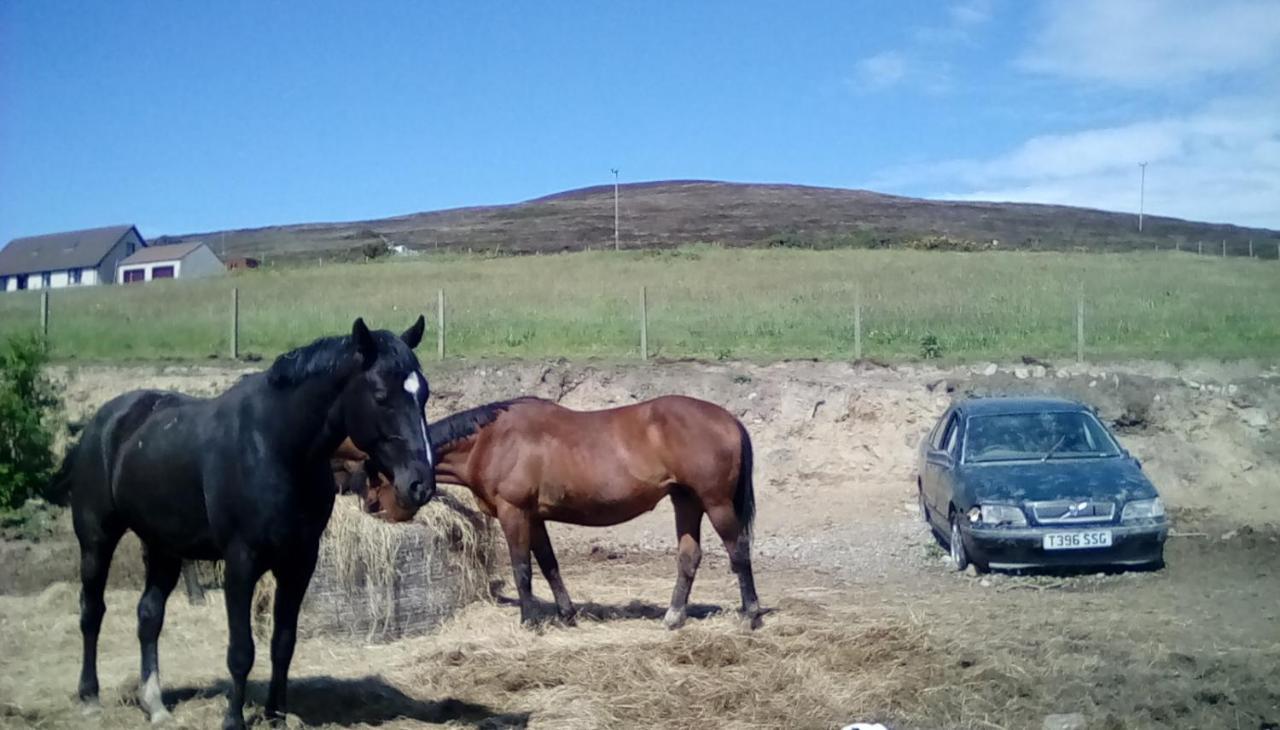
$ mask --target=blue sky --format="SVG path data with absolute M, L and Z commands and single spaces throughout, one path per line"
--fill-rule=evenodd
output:
M 696 178 L 856 187 L 918 196 L 1036 201 L 1132 210 L 1138 203 L 1138 162 L 1149 161 L 1145 207 L 1152 213 L 1280 228 L 1280 1 L 1229 0 L 1212 4 L 1139 0 L 898 2 L 685 3 L 257 2 L 182 3 L 16 0 L 0 3 L 0 238 L 133 221 L 148 235 L 303 222 L 368 218 L 457 206 L 513 202 L 570 188 L 609 182 L 615 166 L 625 181 Z

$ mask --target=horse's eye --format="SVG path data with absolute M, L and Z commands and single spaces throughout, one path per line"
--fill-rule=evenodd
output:
M 388 400 L 388 392 L 383 389 L 379 389 L 374 391 L 374 398 L 377 403 L 381 405 L 385 404 Z

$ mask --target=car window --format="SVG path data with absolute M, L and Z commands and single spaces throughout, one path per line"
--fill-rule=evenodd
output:
M 943 414 L 943 416 L 935 425 L 929 436 L 929 444 L 932 449 L 937 450 L 941 448 L 943 436 L 946 429 L 946 425 L 950 421 L 951 415 L 949 410 Z
M 973 463 L 1041 459 L 1070 459 L 1111 457 L 1119 454 L 1119 449 L 1103 425 L 1091 414 L 1079 411 L 1062 411 L 981 416 L 971 417 L 965 447 L 965 461 Z
M 944 450 L 949 454 L 956 455 L 956 447 L 960 431 L 959 424 L 960 422 L 958 417 L 953 417 L 952 422 L 949 426 L 947 435 L 945 441 L 945 445 Z
M 954 444 L 954 440 L 958 418 L 954 413 L 949 416 L 944 427 L 939 430 L 936 438 L 933 444 L 934 450 L 943 450 L 950 451 Z

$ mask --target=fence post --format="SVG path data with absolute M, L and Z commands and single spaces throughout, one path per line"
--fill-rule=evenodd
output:
M 642 360 L 647 360 L 648 353 L 647 334 L 647 287 L 642 285 L 640 293 L 640 352 Z
M 49 291 L 43 290 L 40 297 L 40 324 L 42 345 L 47 352 L 48 349 L 49 323 Z
M 862 327 L 861 304 L 861 286 L 856 284 L 855 289 L 854 316 L 854 357 L 855 361 L 862 359 Z
M 1249 238 L 1249 257 L 1254 259 L 1254 251 L 1253 240 Z
M 445 303 L 445 297 L 443 289 L 439 289 L 437 299 L 437 355 L 439 360 L 444 360 L 446 352 L 446 337 L 445 330 L 446 326 Z
M 1197 251 L 1199 255 L 1203 255 L 1203 241 L 1198 241 L 1198 244 Z
M 230 334 L 230 356 L 232 360 L 238 359 L 239 346 L 238 287 L 233 287 L 231 291 Z
M 1083 285 L 1081 285 L 1078 291 L 1076 314 L 1076 357 L 1078 365 L 1084 363 L 1084 306 Z
M 1226 256 L 1226 243 L 1225 239 L 1222 240 L 1221 249 L 1221 256 L 1224 257 Z

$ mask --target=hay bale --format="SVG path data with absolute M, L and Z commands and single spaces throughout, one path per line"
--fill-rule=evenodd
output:
M 303 604 L 298 631 L 301 636 L 335 635 L 375 642 L 428 633 L 468 603 L 490 597 L 490 579 L 494 561 L 494 535 L 488 518 L 479 513 L 469 492 L 458 494 L 441 487 L 439 495 L 410 522 L 391 524 L 364 513 L 355 497 L 339 497 L 321 542 L 317 567 Z M 254 631 L 262 637 L 270 636 L 274 582 L 269 574 L 260 582 L 254 602 Z

